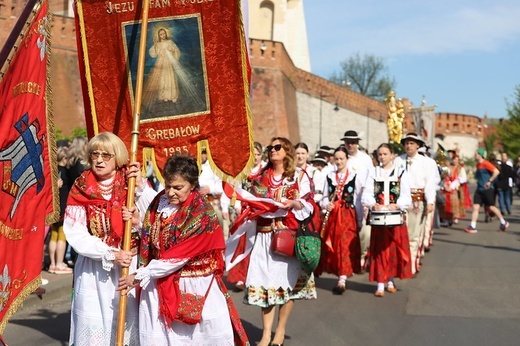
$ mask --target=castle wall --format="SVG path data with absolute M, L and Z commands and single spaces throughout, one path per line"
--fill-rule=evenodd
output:
M 289 138 L 293 143 L 304 141 L 313 152 L 319 145 L 321 126 L 321 145 L 336 146 L 340 144 L 344 133 L 348 130 L 356 130 L 362 138 L 361 145 L 367 147 L 366 137 L 371 137 L 368 145 L 369 151 L 388 139 L 386 124 L 387 117 L 385 104 L 355 92 L 349 88 L 332 83 L 325 79 L 295 67 L 284 46 L 281 42 L 250 39 L 250 57 L 253 68 L 253 85 L 252 104 L 254 138 L 265 145 L 272 136 L 281 136 Z M 273 92 L 280 92 L 284 95 L 273 95 Z
M 459 155 L 463 160 L 469 158 L 473 158 L 476 150 L 479 146 L 481 140 L 477 137 L 466 134 L 450 134 L 446 136 L 445 135 L 444 140 L 439 140 L 439 143 L 446 149 L 458 150 Z

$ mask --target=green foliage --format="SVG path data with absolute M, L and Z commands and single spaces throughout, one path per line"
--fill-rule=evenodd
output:
M 55 138 L 56 140 L 65 139 L 69 139 L 71 140 L 77 137 L 87 137 L 87 130 L 84 128 L 80 127 L 76 127 L 72 129 L 72 135 L 68 136 L 65 136 L 62 131 L 62 130 L 56 127 L 55 128 Z
M 484 147 L 486 151 L 487 154 L 492 153 L 494 152 L 495 142 L 497 141 L 498 137 L 496 134 L 490 134 L 484 138 Z
M 405 153 L 405 151 L 403 145 L 400 143 L 396 143 L 392 141 L 390 141 L 389 144 L 392 148 L 395 155 L 398 156 L 404 153 Z
M 55 139 L 57 140 L 64 139 L 65 137 L 62 132 L 60 128 L 55 127 Z
M 501 120 L 497 127 L 498 140 L 501 142 L 505 152 L 510 154 L 512 156 L 517 155 L 520 151 L 520 85 L 516 85 L 514 92 L 514 100 L 510 102 L 506 100 L 508 119 Z
M 332 75 L 330 80 L 338 84 L 344 84 L 345 82 L 355 91 L 367 96 L 383 101 L 391 90 L 395 90 L 396 84 L 395 80 L 389 77 L 386 73 L 388 69 L 383 58 L 370 54 L 366 54 L 362 57 L 358 52 L 341 63 L 341 71 Z
M 87 137 L 87 130 L 84 128 L 80 127 L 76 127 L 72 129 L 72 138 L 79 137 Z

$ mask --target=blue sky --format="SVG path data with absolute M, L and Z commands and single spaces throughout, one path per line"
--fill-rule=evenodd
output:
M 328 79 L 334 72 L 341 72 L 340 63 L 357 52 L 362 55 L 368 53 L 385 59 L 388 75 L 395 78 L 396 84 L 395 90 L 398 97 L 407 98 L 416 106 L 420 105 L 424 94 L 427 105 L 437 105 L 436 111 L 482 116 L 486 114 L 492 118 L 507 117 L 506 102 L 514 102 L 514 88 L 520 84 L 520 0 L 399 0 L 389 1 L 367 0 L 304 0 L 304 6 L 312 73 Z

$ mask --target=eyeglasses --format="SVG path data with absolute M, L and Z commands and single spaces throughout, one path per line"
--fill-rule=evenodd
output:
M 108 161 L 116 155 L 114 154 L 103 152 L 93 151 L 92 153 L 91 151 L 90 158 L 93 160 L 97 160 L 99 157 L 100 156 L 102 157 L 103 161 Z
M 282 145 L 280 144 L 278 144 L 273 146 L 271 145 L 267 146 L 266 148 L 268 152 L 270 152 L 274 149 L 276 151 L 280 151 L 282 147 Z

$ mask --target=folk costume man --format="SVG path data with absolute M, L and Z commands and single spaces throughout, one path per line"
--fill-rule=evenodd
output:
M 422 243 L 419 247 L 420 252 L 419 253 L 420 258 L 424 257 L 425 253 L 429 251 L 433 241 L 433 236 L 434 222 L 435 214 L 439 214 L 439 207 L 440 203 L 437 197 L 440 193 L 441 186 L 444 182 L 442 178 L 441 173 L 439 166 L 435 160 L 430 157 L 430 148 L 426 145 L 418 149 L 419 154 L 432 161 L 432 165 L 434 165 L 439 173 L 439 180 L 436 186 L 436 199 L 433 213 L 427 213 L 427 215 L 424 226 L 421 232 L 420 239 L 422 239 Z M 442 202 L 445 203 L 445 200 Z M 443 204 L 443 208 L 445 207 Z
M 359 151 L 359 141 L 361 139 L 356 131 L 350 130 L 345 132 L 343 138 L 341 138 L 347 149 L 349 156 L 347 164 L 347 168 L 362 177 L 368 177 L 372 175 L 374 171 L 373 163 L 371 157 L 363 151 Z M 361 246 L 361 264 L 362 268 L 366 267 L 366 261 L 368 249 L 370 245 L 370 236 L 371 230 L 370 226 L 366 224 L 366 219 L 368 212 L 368 208 L 364 208 L 364 214 L 359 234 Z M 361 200 L 362 191 L 359 195 L 359 200 L 354 202 L 357 204 L 361 204 Z M 366 185 L 366 181 L 362 181 L 362 185 L 363 191 Z
M 412 265 L 412 273 L 414 274 L 419 271 L 420 252 L 428 216 L 433 214 L 435 205 L 436 193 L 436 189 L 440 182 L 440 176 L 435 161 L 425 156 L 419 154 L 419 148 L 425 145 L 421 137 L 414 133 L 408 133 L 401 141 L 406 153 L 396 158 L 396 166 L 404 165 L 409 175 L 412 198 L 412 205 L 408 210 L 408 215 L 407 219 L 409 236 Z

